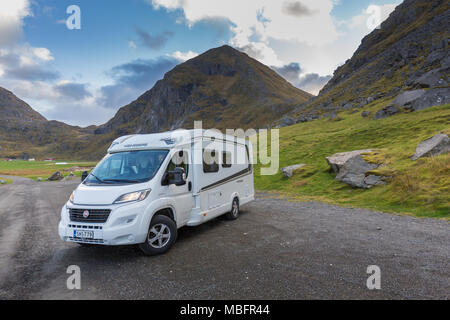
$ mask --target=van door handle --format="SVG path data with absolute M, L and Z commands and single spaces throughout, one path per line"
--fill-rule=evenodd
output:
M 188 183 L 188 191 L 191 191 L 192 189 L 192 183 L 190 180 Z
M 242 180 L 238 180 L 237 183 L 242 183 L 244 181 Z

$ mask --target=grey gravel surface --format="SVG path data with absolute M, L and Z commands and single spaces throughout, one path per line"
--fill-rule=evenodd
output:
M 52 182 L 37 182 L 15 177 L 13 183 L 0 187 L 0 299 L 276 299 L 450 299 L 450 226 L 446 221 L 387 214 L 365 210 L 344 208 L 316 202 L 294 202 L 259 193 L 256 201 L 243 207 L 240 218 L 232 222 L 216 219 L 198 227 L 180 229 L 178 241 L 169 253 L 155 257 L 144 257 L 136 247 L 112 247 L 96 246 L 87 248 L 61 241 L 56 233 L 60 210 L 78 181 Z M 81 269 L 81 290 L 67 290 L 66 283 L 68 276 L 66 270 L 69 265 L 78 265 Z M 369 276 L 366 272 L 368 265 L 378 265 L 381 270 L 381 290 L 367 290 L 366 281 Z

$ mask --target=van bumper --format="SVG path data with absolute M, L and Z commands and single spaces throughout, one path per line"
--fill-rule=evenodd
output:
M 69 208 L 66 204 L 61 211 L 61 219 L 58 226 L 58 234 L 63 241 L 69 242 L 108 245 L 112 246 L 117 245 L 131 245 L 145 242 L 148 231 L 142 228 L 143 211 L 144 209 L 140 203 L 136 203 L 117 207 L 106 208 L 112 210 L 106 222 L 104 223 L 75 222 L 70 220 Z M 81 238 L 76 236 L 77 231 L 89 231 L 89 234 L 94 236 L 91 238 Z M 78 206 L 70 206 L 73 208 L 82 208 Z M 81 209 L 91 209 L 85 206 Z

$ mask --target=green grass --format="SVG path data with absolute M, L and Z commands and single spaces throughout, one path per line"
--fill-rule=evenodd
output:
M 57 171 L 61 172 L 65 176 L 69 175 L 71 171 L 64 171 L 65 169 L 69 169 L 76 166 L 80 167 L 84 167 L 91 168 L 97 164 L 94 162 L 80 162 L 58 161 L 53 161 L 49 162 L 43 161 L 31 161 L 33 162 L 16 160 L 14 161 L 4 161 L 3 158 L 0 162 L 0 175 L 20 176 L 36 180 L 40 177 L 44 180 L 50 176 Z M 81 177 L 82 171 L 74 171 L 73 174 Z M 64 165 L 56 165 L 57 162 L 68 162 Z
M 371 115 L 391 101 L 387 100 L 372 104 L 352 115 L 349 110 L 339 114 L 340 122 L 323 119 L 280 129 L 280 167 L 304 162 L 307 166 L 295 173 L 291 179 L 284 178 L 281 173 L 271 176 L 260 176 L 260 165 L 256 165 L 255 176 L 256 189 L 274 191 L 294 197 L 299 200 L 318 200 L 345 206 L 366 208 L 395 213 L 409 214 L 419 217 L 450 218 L 450 154 L 414 161 L 410 160 L 418 143 L 440 132 L 450 133 L 450 105 L 435 107 L 418 112 L 398 114 L 383 120 L 373 120 L 371 116 L 367 118 L 361 118 L 361 111 L 366 110 L 373 111 Z M 372 162 L 383 162 L 387 165 L 373 173 L 393 177 L 387 185 L 375 187 L 369 190 L 357 189 L 335 180 L 335 174 L 330 171 L 325 158 L 335 153 L 356 150 L 359 149 L 377 149 L 376 153 L 365 157 Z

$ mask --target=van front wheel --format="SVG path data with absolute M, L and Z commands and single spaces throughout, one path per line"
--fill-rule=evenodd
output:
M 168 217 L 163 215 L 156 215 L 152 220 L 150 224 L 148 234 L 145 242 L 139 245 L 139 248 L 142 250 L 144 254 L 151 256 L 165 253 L 170 249 L 176 240 L 177 236 L 177 229 L 176 225 L 174 221 Z
M 239 202 L 238 198 L 234 198 L 232 204 L 231 211 L 225 214 L 224 216 L 226 220 L 235 220 L 238 218 L 239 214 Z

